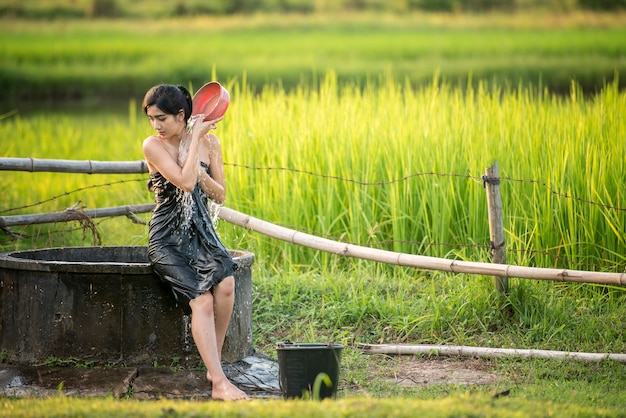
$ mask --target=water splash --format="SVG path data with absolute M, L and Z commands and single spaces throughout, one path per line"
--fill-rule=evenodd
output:
M 177 162 L 180 167 L 183 167 L 188 155 L 189 148 L 191 140 L 191 138 L 190 137 L 186 135 L 181 140 L 179 147 Z
M 178 166 L 183 167 L 188 157 L 188 154 L 191 141 L 191 132 L 196 121 L 196 117 L 191 117 L 188 122 L 187 127 L 187 135 L 184 135 L 179 145 L 179 150 L 177 160 Z M 189 226 L 191 218 L 193 214 L 193 200 L 190 193 L 182 192 L 182 196 L 176 196 L 183 209 L 183 221 L 181 225 L 184 228 Z M 219 213 L 223 204 L 218 204 L 207 196 L 204 202 L 207 209 L 214 229 L 218 228 Z M 202 167 L 199 167 L 198 174 L 198 179 L 202 179 Z
M 177 201 L 182 209 L 180 228 L 187 230 L 191 226 L 192 220 L 194 213 L 194 202 L 193 197 L 191 192 L 185 192 L 177 188 L 176 197 Z
M 183 337 L 184 351 L 187 352 L 191 351 L 191 341 L 192 337 L 191 330 L 191 320 L 190 315 L 183 315 L 183 322 L 184 330 Z
M 193 116 L 187 121 L 186 133 L 181 140 L 179 147 L 177 162 L 180 167 L 183 167 L 188 155 L 189 148 L 191 140 L 191 134 L 194 125 L 197 119 Z
M 207 206 L 208 212 L 214 229 L 217 230 L 218 226 L 219 217 L 219 213 L 221 209 L 223 206 L 223 204 L 219 204 L 211 199 L 208 199 Z

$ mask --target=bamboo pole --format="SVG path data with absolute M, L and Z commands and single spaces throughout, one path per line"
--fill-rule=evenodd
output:
M 488 213 L 490 236 L 490 241 L 492 260 L 493 263 L 504 264 L 506 263 L 505 245 L 501 198 L 499 185 L 500 181 L 497 160 L 493 165 L 486 169 L 485 176 L 483 176 L 483 183 L 487 193 Z M 508 294 L 508 280 L 506 277 L 494 276 L 494 282 L 496 289 L 503 294 Z
M 359 346 L 366 354 L 411 355 L 421 354 L 428 355 L 458 356 L 473 357 L 509 357 L 532 358 L 567 359 L 594 362 L 598 362 L 609 359 L 626 364 L 626 354 L 606 353 L 592 353 L 526 349 L 487 348 L 483 347 L 457 346 L 438 345 L 378 344 L 359 344 Z
M 266 222 L 223 206 L 220 211 L 219 218 L 233 224 L 280 240 L 339 255 L 370 260 L 390 264 L 455 273 L 478 274 L 532 279 L 619 285 L 626 285 L 626 273 L 595 272 L 574 270 L 528 267 L 492 263 L 470 262 L 387 251 L 338 242 L 293 230 Z M 145 213 L 154 210 L 154 204 L 143 204 L 90 210 L 80 210 L 70 209 L 60 212 L 44 214 L 8 216 L 0 217 L 0 227 L 56 222 L 123 215 L 130 217 L 136 213 Z
M 87 218 L 96 218 L 120 216 L 126 216 L 130 217 L 138 213 L 142 213 L 151 212 L 154 208 L 156 204 L 142 204 L 138 205 L 132 205 L 117 207 L 105 208 L 89 210 L 75 209 L 67 209 L 63 211 L 41 214 L 19 215 L 0 217 L 0 227 L 11 227 L 21 225 L 61 222 L 86 219 Z
M 288 242 L 339 255 L 381 262 L 389 264 L 456 273 L 491 275 L 503 277 L 512 277 L 542 280 L 552 280 L 566 282 L 579 282 L 603 284 L 626 285 L 626 273 L 593 272 L 573 270 L 515 266 L 503 264 L 471 262 L 393 252 L 337 242 L 296 231 L 267 222 L 236 211 L 229 208 L 223 207 L 220 211 L 220 218 L 228 222 L 265 235 Z
M 397 265 L 455 273 L 475 274 L 568 282 L 577 282 L 620 285 L 626 285 L 626 273 L 615 273 L 529 267 L 490 263 L 470 262 L 387 251 L 338 242 L 293 230 L 266 222 L 222 206 L 219 216 L 224 221 L 280 240 L 334 254 Z M 135 213 L 145 213 L 154 210 L 154 203 L 89 210 L 77 210 L 73 209 L 47 214 L 21 215 L 0 217 L 0 227 L 78 220 L 89 218 L 120 216 L 132 217 Z
M 137 161 L 124 161 L 108 162 L 89 160 L 80 161 L 74 160 L 40 159 L 30 158 L 0 158 L 0 170 L 11 171 L 50 172 L 78 173 L 97 174 L 113 174 L 148 173 L 147 163 L 143 160 Z

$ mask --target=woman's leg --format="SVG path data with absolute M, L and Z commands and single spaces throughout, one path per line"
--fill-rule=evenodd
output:
M 216 331 L 214 309 L 214 298 L 210 291 L 189 302 L 192 311 L 191 324 L 193 338 L 212 382 L 212 396 L 214 399 L 233 400 L 250 399 L 247 395 L 228 380 L 223 371 L 217 347 Z
M 213 292 L 214 298 L 215 326 L 216 334 L 216 341 L 219 357 L 221 360 L 221 355 L 227 330 L 231 319 L 234 303 L 235 285 L 234 276 L 229 276 L 221 282 L 215 287 Z

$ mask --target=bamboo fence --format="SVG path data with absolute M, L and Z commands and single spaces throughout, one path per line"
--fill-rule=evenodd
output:
M 297 245 L 303 246 L 339 255 L 403 266 L 448 272 L 487 275 L 511 278 L 521 278 L 541 280 L 550 280 L 566 282 L 580 282 L 602 284 L 626 285 L 626 273 L 593 272 L 576 270 L 528 267 L 492 263 L 472 262 L 394 252 L 338 242 L 282 227 L 247 215 L 229 208 L 223 207 L 220 211 L 220 218 L 228 222 L 259 233 Z
M 487 193 L 488 215 L 490 235 L 490 242 L 492 258 L 493 263 L 506 264 L 504 231 L 500 190 L 499 186 L 500 180 L 497 160 L 491 167 L 487 168 L 483 179 L 483 183 Z M 494 276 L 494 283 L 497 290 L 504 294 L 508 293 L 508 279 L 505 277 Z
M 101 218 L 105 217 L 126 216 L 135 222 L 139 222 L 134 216 L 134 214 L 151 212 L 154 208 L 156 204 L 140 204 L 134 205 L 86 210 L 78 208 L 69 208 L 63 211 L 40 214 L 18 215 L 0 217 L 0 227 L 12 227 L 22 225 L 63 222 L 78 220 Z
M 521 349 L 492 348 L 482 347 L 460 346 L 433 345 L 384 344 L 359 344 L 359 348 L 367 354 L 410 355 L 426 355 L 472 357 L 509 357 L 532 358 L 562 359 L 594 362 L 598 362 L 609 359 L 613 360 L 617 362 L 626 363 L 626 354 L 608 353 L 592 353 L 545 350 Z
M 10 171 L 49 172 L 80 173 L 91 174 L 117 174 L 148 173 L 147 163 L 144 160 L 127 162 L 116 162 L 88 160 L 68 160 L 46 159 L 24 158 L 0 158 L 0 170 Z
M 276 239 L 334 254 L 396 265 L 454 273 L 461 273 L 481 275 L 490 275 L 503 278 L 519 278 L 568 282 L 579 282 L 612 285 L 626 285 L 626 273 L 598 272 L 575 270 L 518 266 L 501 263 L 492 263 L 472 262 L 394 252 L 338 242 L 293 230 L 261 220 L 226 207 L 222 207 L 219 216 L 222 220 Z M 63 160 L 45 160 L 29 158 L 0 158 L 0 170 L 43 171 L 93 173 L 147 173 L 147 165 L 144 161 L 130 162 L 110 162 Z M 151 212 L 155 204 L 143 204 L 101 209 L 86 210 L 70 208 L 64 211 L 47 214 L 7 216 L 0 217 L 0 227 L 5 228 L 11 226 L 115 216 L 126 216 L 133 219 L 133 214 Z

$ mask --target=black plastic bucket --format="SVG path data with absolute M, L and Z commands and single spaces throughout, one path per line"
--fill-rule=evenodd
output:
M 281 390 L 285 398 L 300 398 L 308 396 L 315 399 L 335 398 L 338 385 L 342 346 L 337 344 L 307 343 L 300 344 L 287 342 L 277 344 L 277 353 L 279 368 L 279 381 Z

